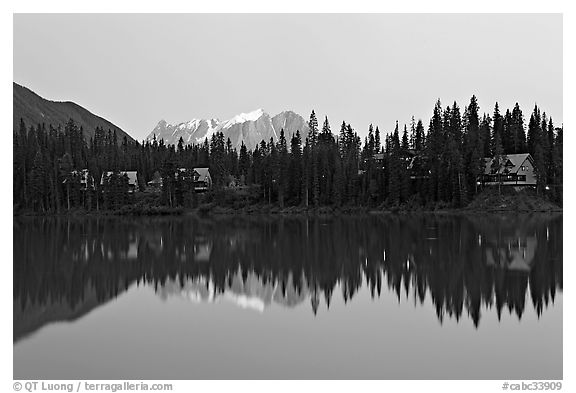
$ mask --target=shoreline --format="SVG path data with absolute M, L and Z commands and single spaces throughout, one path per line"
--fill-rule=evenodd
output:
M 152 197 L 144 194 L 138 198 L 134 199 L 128 204 L 112 210 L 87 210 L 79 208 L 57 212 L 17 211 L 13 210 L 13 217 L 146 217 L 163 216 L 167 217 L 190 216 L 204 217 L 211 216 L 215 217 L 230 216 L 245 217 L 249 216 L 318 217 L 389 215 L 434 214 L 466 215 L 499 214 L 562 213 L 564 207 L 544 197 L 530 192 L 512 192 L 496 193 L 492 190 L 486 190 L 476 195 L 469 203 L 461 207 L 453 207 L 448 203 L 440 201 L 423 205 L 409 201 L 399 205 L 388 205 L 384 203 L 379 205 L 367 206 L 363 205 L 325 206 L 302 205 L 294 206 L 282 206 L 276 201 L 270 204 L 263 201 L 249 200 L 242 198 L 230 198 L 223 201 L 211 193 L 198 201 L 196 207 L 171 207 L 162 205 L 157 195 Z
M 216 206 L 202 206 L 195 208 L 162 208 L 144 212 L 140 211 L 120 210 L 93 211 L 75 210 L 57 213 L 19 212 L 13 212 L 13 218 L 31 217 L 77 218 L 84 217 L 178 217 L 189 216 L 206 217 L 239 216 L 268 217 L 272 216 L 283 217 L 335 217 L 391 215 L 431 214 L 454 215 L 505 214 L 557 213 L 563 213 L 563 207 L 553 207 L 532 209 L 507 207 L 482 209 L 465 207 L 461 208 L 417 209 L 409 209 L 401 208 L 383 209 L 364 207 L 342 207 L 336 208 L 327 206 L 314 208 L 294 207 L 287 207 L 281 208 L 276 205 L 254 205 L 247 208 L 236 209 L 228 207 Z

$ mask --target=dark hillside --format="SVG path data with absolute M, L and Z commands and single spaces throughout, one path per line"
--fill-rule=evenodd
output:
M 110 122 L 92 113 L 74 102 L 58 102 L 46 100 L 27 88 L 13 82 L 13 130 L 18 130 L 21 117 L 27 126 L 35 125 L 43 123 L 47 125 L 52 124 L 55 128 L 59 125 L 63 126 L 71 117 L 77 125 L 83 128 L 85 140 L 88 140 L 94 136 L 95 128 L 98 126 L 103 128 L 106 132 L 109 130 L 116 131 L 120 142 L 125 135 L 129 141 L 134 141 L 127 133 L 117 126 Z

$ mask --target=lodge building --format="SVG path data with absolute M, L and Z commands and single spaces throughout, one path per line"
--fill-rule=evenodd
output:
M 481 179 L 481 183 L 486 186 L 496 185 L 509 186 L 536 186 L 537 181 L 533 159 L 529 153 L 521 154 L 509 154 L 501 157 L 502 162 L 498 162 L 493 158 L 485 158 L 485 169 Z

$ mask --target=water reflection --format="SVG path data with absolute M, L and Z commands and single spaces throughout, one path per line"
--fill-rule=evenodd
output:
M 363 286 L 368 288 L 373 299 L 390 296 L 414 298 L 414 307 L 421 307 L 427 297 L 432 300 L 438 320 L 469 316 L 477 327 L 483 310 L 494 310 L 499 318 L 506 309 L 521 319 L 528 299 L 539 316 L 554 300 L 557 290 L 562 290 L 562 216 L 539 215 L 463 217 L 423 215 L 419 216 L 377 216 L 365 218 L 314 219 L 238 218 L 215 220 L 200 220 L 191 218 L 125 219 L 36 219 L 16 220 L 14 224 L 14 338 L 15 342 L 51 322 L 78 319 L 98 306 L 116 297 L 134 284 L 153 285 L 159 298 L 181 297 L 194 302 L 232 302 L 240 307 L 261 312 L 274 305 L 288 309 L 307 303 L 313 313 L 328 312 L 332 296 L 340 296 L 348 303 Z

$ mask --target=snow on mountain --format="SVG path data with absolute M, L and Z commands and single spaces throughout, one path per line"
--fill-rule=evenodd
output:
M 221 126 L 223 128 L 229 128 L 235 124 L 242 123 L 250 121 L 257 121 L 265 112 L 261 108 L 254 111 L 247 113 L 242 113 L 235 116 L 231 119 L 222 123 Z
M 189 121 L 173 125 L 161 120 L 146 139 L 152 141 L 155 136 L 158 141 L 163 139 L 165 144 L 177 144 L 181 137 L 185 144 L 202 144 L 206 138 L 210 139 L 215 132 L 223 132 L 225 139 L 229 138 L 233 146 L 239 150 L 243 142 L 251 150 L 263 140 L 267 142 L 271 139 L 275 141 L 279 139 L 281 129 L 284 129 L 288 145 L 293 134 L 299 129 L 302 139 L 304 139 L 308 131 L 307 123 L 301 116 L 291 111 L 284 111 L 272 118 L 262 108 L 250 112 L 239 114 L 226 121 L 220 121 L 216 119 L 193 119 Z
M 219 123 L 218 119 L 211 119 L 207 120 L 203 119 L 192 119 L 194 120 L 173 125 L 161 120 L 147 138 L 147 140 L 153 141 L 154 135 L 158 141 L 162 139 L 168 144 L 177 144 L 181 136 L 185 144 L 201 143 L 206 137 L 210 139 Z
M 269 281 L 265 283 L 252 272 L 248 272 L 244 279 L 238 271 L 231 279 L 229 284 L 223 293 L 216 291 L 213 281 L 204 278 L 188 279 L 183 282 L 176 280 L 169 280 L 156 291 L 158 295 L 164 302 L 170 298 L 181 298 L 196 303 L 216 303 L 222 300 L 233 303 L 242 308 L 255 310 L 262 312 L 274 303 L 286 307 L 297 307 L 310 297 L 310 292 L 306 284 L 302 281 L 297 290 L 291 272 L 288 280 L 284 286 L 284 292 L 280 283 Z

